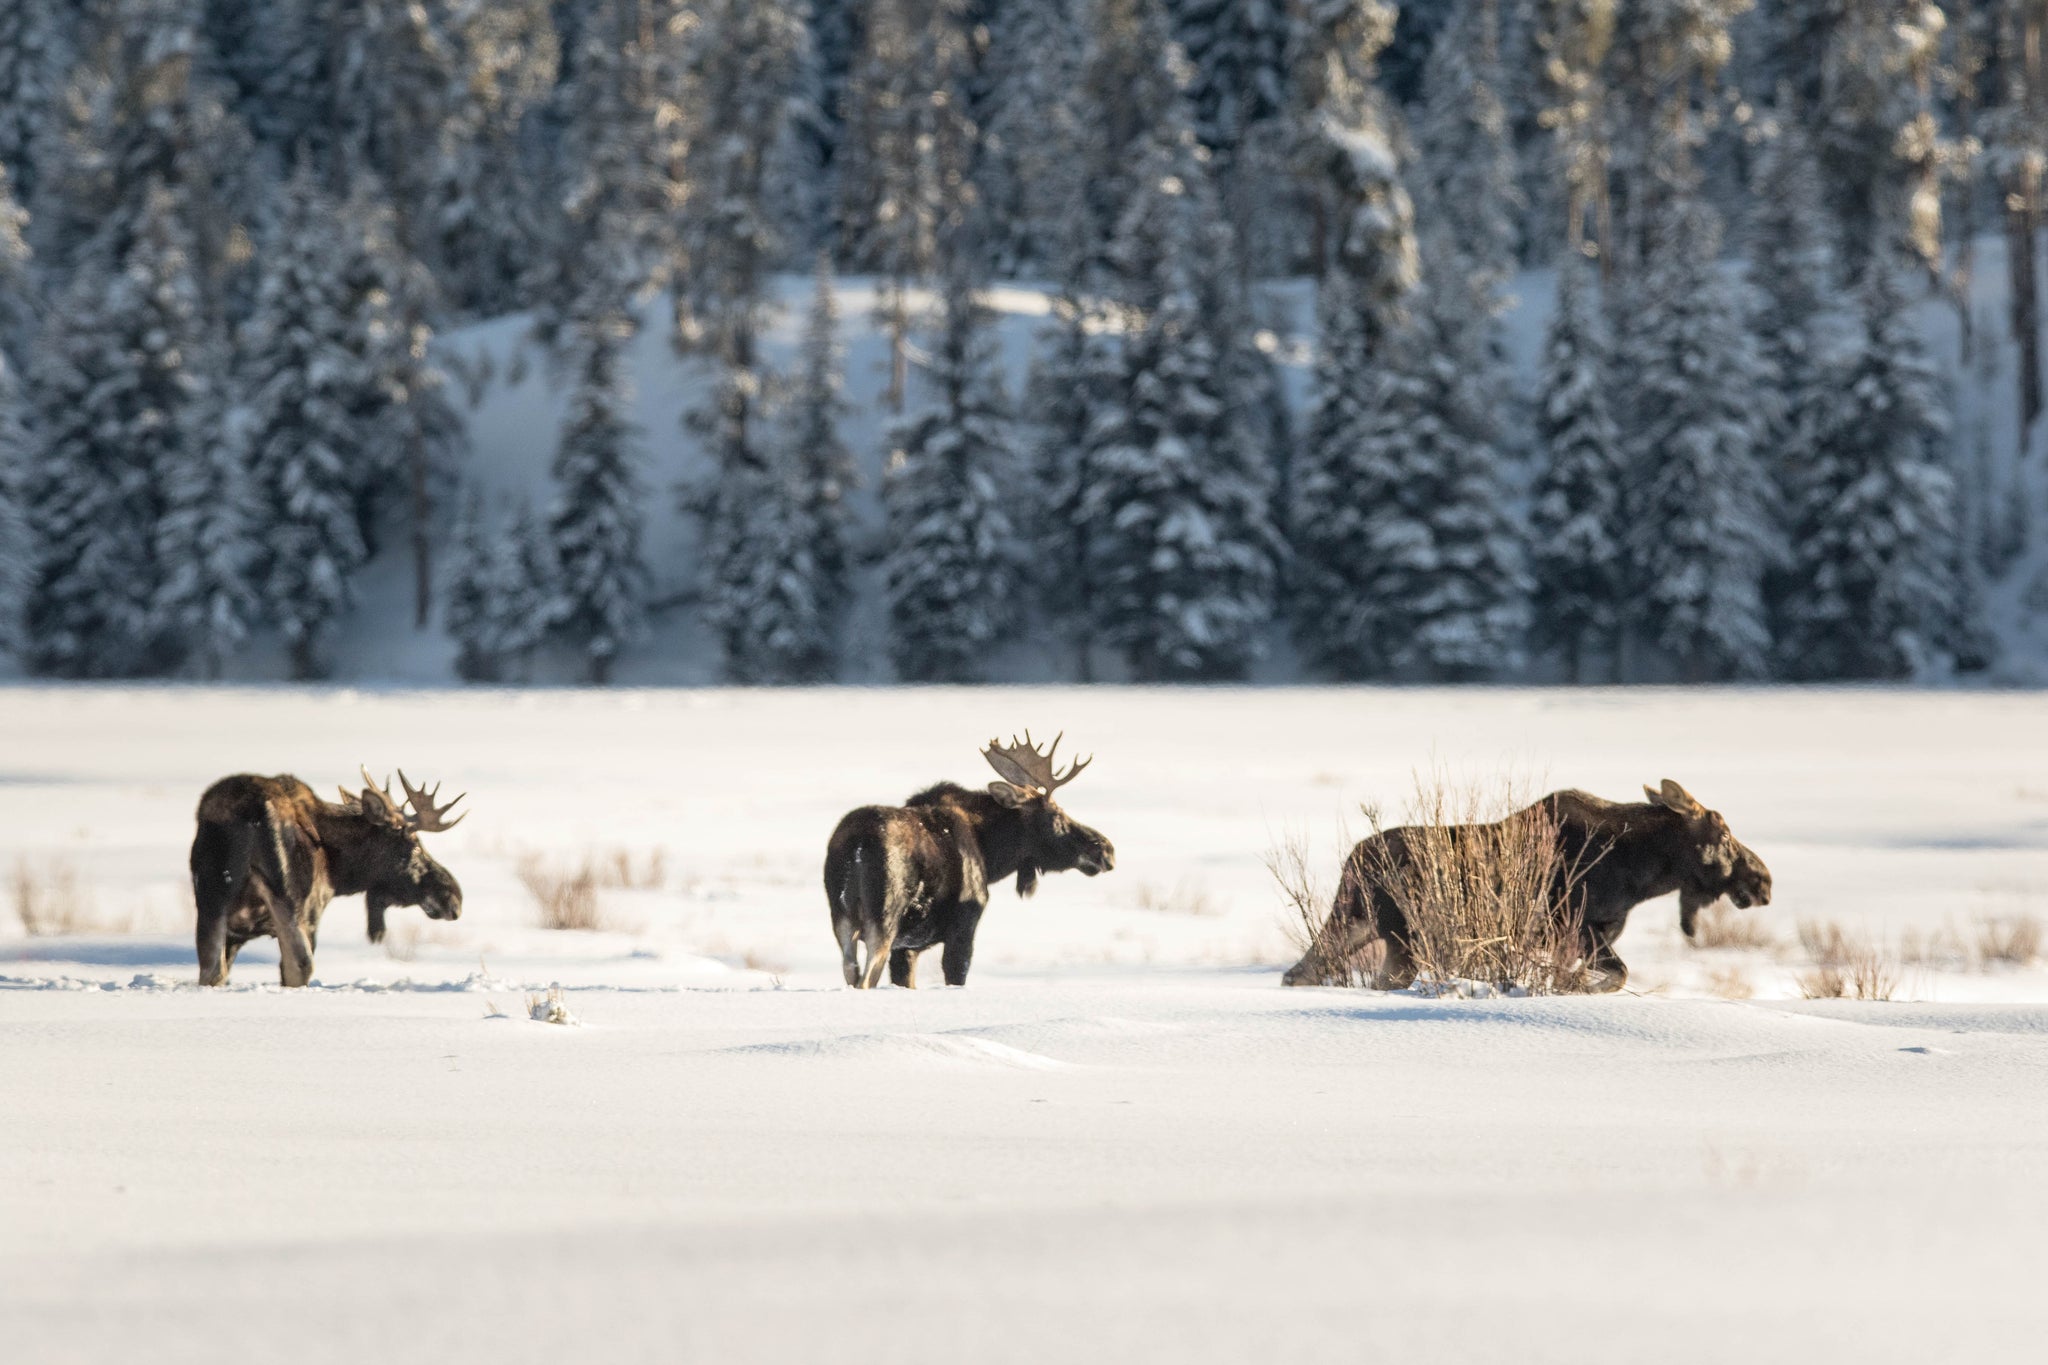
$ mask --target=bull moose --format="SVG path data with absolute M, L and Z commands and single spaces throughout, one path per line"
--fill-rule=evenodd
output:
M 366 894 L 370 940 L 382 939 L 386 908 L 418 904 L 431 919 L 454 920 L 461 914 L 461 890 L 455 878 L 423 850 L 418 835 L 451 828 L 465 817 L 445 818 L 462 797 L 438 804 L 438 785 L 430 791 L 416 788 L 399 772 L 405 798 L 397 800 L 366 773 L 360 794 L 342 789 L 340 803 L 325 802 L 295 776 L 234 775 L 214 783 L 201 797 L 189 862 L 197 910 L 196 940 L 201 985 L 223 985 L 241 946 L 255 937 L 275 936 L 280 944 L 280 977 L 285 987 L 304 986 L 311 978 L 319 924 L 325 906 L 336 895 Z
M 1658 789 L 1645 788 L 1647 803 L 1614 803 L 1578 790 L 1558 791 L 1506 820 L 1545 817 L 1558 845 L 1549 897 L 1555 910 L 1578 913 L 1582 949 L 1597 990 L 1616 991 L 1627 981 L 1627 969 L 1612 947 L 1635 905 L 1677 891 L 1681 930 L 1692 939 L 1699 911 L 1725 895 L 1740 909 L 1770 903 L 1771 875 L 1761 858 L 1734 837 L 1721 813 L 1708 809 L 1677 783 L 1666 778 Z M 1386 952 L 1377 982 L 1394 989 L 1409 985 L 1415 974 L 1404 912 L 1385 884 L 1389 872 L 1411 865 L 1411 827 L 1390 829 L 1360 842 L 1347 857 L 1329 918 L 1306 955 L 1283 976 L 1285 986 L 1324 984 L 1337 978 L 1340 965 L 1377 938 Z
M 914 988 L 917 953 L 941 944 L 944 979 L 949 986 L 964 986 L 971 962 L 976 930 L 993 886 L 1015 873 L 1018 894 L 1031 897 L 1041 873 L 1077 869 L 1091 877 L 1114 867 L 1114 850 L 1108 838 L 1069 817 L 1052 798 L 1093 760 L 1074 761 L 1064 773 L 1056 772 L 1054 759 L 1061 736 L 1041 753 L 1027 731 L 1022 744 L 991 741 L 982 754 L 1002 779 L 977 792 L 946 781 L 913 796 L 902 806 L 866 806 L 842 818 L 829 842 L 823 879 L 848 987 L 876 988 L 885 964 L 894 985 Z

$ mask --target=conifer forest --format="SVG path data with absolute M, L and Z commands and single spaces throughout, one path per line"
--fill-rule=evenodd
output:
M 45 679 L 350 679 L 427 644 L 436 678 L 502 684 L 635 682 L 685 659 L 694 678 L 752 684 L 846 681 L 2041 681 L 2048 671 L 2040 260 L 2048 154 L 2047 7 L 2014 0 L 725 0 L 9 0 L 0 7 L 0 673 Z M 508 476 L 505 429 L 545 455 Z

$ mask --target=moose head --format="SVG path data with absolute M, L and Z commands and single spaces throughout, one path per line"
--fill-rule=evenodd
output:
M 1020 818 L 1022 825 L 1017 885 L 1020 895 L 1031 896 L 1040 873 L 1076 869 L 1091 877 L 1114 868 L 1114 848 L 1101 833 L 1072 819 L 1052 797 L 1057 790 L 1071 782 L 1092 762 L 1092 758 L 1073 762 L 1064 773 L 1057 772 L 1054 759 L 1063 732 L 1041 753 L 1027 731 L 1021 743 L 1014 738 L 1007 746 L 992 739 L 982 754 L 1003 780 L 990 783 L 988 790 L 997 803 Z
M 336 882 L 365 890 L 375 921 L 386 906 L 417 905 L 432 919 L 453 920 L 460 917 L 462 897 L 458 881 L 421 846 L 419 835 L 453 828 L 464 816 L 447 819 L 448 812 L 464 797 L 460 795 L 445 804 L 437 803 L 439 784 L 430 790 L 414 787 L 400 769 L 398 777 L 405 794 L 402 800 L 392 797 L 388 781 L 380 787 L 364 769 L 364 788 L 357 794 L 341 788 L 341 811 L 350 827 L 348 839 L 330 842 L 329 855 L 336 864 Z
M 1682 818 L 1684 839 L 1680 870 L 1680 924 L 1687 938 L 1694 937 L 1698 912 L 1725 895 L 1739 910 L 1770 904 L 1772 881 L 1769 869 L 1754 852 L 1735 838 L 1722 814 L 1707 808 L 1676 782 L 1665 778 L 1657 788 L 1644 787 L 1648 801 Z

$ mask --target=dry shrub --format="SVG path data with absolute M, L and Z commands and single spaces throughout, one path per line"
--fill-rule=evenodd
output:
M 1582 926 L 1575 910 L 1553 902 L 1553 887 L 1574 885 L 1586 869 L 1564 865 L 1554 821 L 1544 807 L 1532 807 L 1510 787 L 1490 796 L 1479 785 L 1460 787 L 1440 777 L 1419 778 L 1404 840 L 1407 858 L 1392 859 L 1384 838 L 1367 845 L 1371 871 L 1404 913 L 1419 980 L 1443 989 L 1467 980 L 1547 994 L 1583 991 L 1590 976 L 1582 950 Z M 1376 834 L 1387 833 L 1375 809 L 1364 813 Z
M 2040 957 L 2042 924 L 2035 916 L 1987 917 L 1980 920 L 1976 936 L 1977 955 L 1985 964 L 2000 963 L 2023 967 Z
M 1946 924 L 1939 928 L 1928 930 L 1909 928 L 1901 932 L 1897 954 L 1901 962 L 1915 966 L 1965 969 L 1972 965 L 1972 950 L 1952 926 Z
M 1267 869 L 1281 890 L 1284 904 L 1283 928 L 1293 946 L 1303 958 L 1313 955 L 1325 964 L 1324 984 L 1352 987 L 1371 986 L 1384 953 L 1379 943 L 1368 936 L 1357 942 L 1338 925 L 1333 934 L 1330 924 L 1331 895 L 1313 869 L 1310 843 L 1306 835 L 1292 832 L 1264 856 Z M 1346 844 L 1350 843 L 1348 831 L 1343 837 Z
M 631 850 L 618 848 L 595 852 L 585 859 L 599 887 L 634 890 L 659 889 L 667 880 L 668 864 L 667 849 L 658 846 L 649 850 L 644 857 L 637 859 Z
M 1419 775 L 1399 843 L 1406 857 L 1396 857 L 1378 807 L 1365 807 L 1364 816 L 1374 836 L 1361 848 L 1359 872 L 1385 890 L 1402 912 L 1421 989 L 1456 992 L 1465 982 L 1543 994 L 1583 992 L 1591 980 L 1578 915 L 1553 900 L 1553 888 L 1574 886 L 1586 868 L 1566 865 L 1549 812 L 1528 803 L 1509 783 L 1458 785 L 1439 775 Z M 1303 949 L 1337 959 L 1328 977 L 1348 983 L 1359 978 L 1364 958 L 1356 943 L 1332 944 L 1324 920 L 1328 903 L 1307 874 L 1305 850 L 1297 839 L 1267 858 L 1302 930 L 1296 940 Z
M 1813 962 L 1819 967 L 1839 967 L 1845 965 L 1853 954 L 1854 942 L 1838 923 L 1802 920 L 1797 923 L 1797 933 L 1802 948 Z
M 9 883 L 15 911 L 26 934 L 33 937 L 109 930 L 118 927 L 99 921 L 89 892 L 85 889 L 74 867 L 65 859 L 52 857 L 39 863 L 24 857 L 17 860 Z
M 1185 878 L 1169 889 L 1158 883 L 1141 883 L 1136 890 L 1132 902 L 1136 909 L 1157 913 L 1186 915 L 1193 917 L 1214 917 L 1222 913 L 1209 892 L 1198 880 Z
M 1774 945 L 1774 937 L 1759 915 L 1751 911 L 1742 910 L 1725 901 L 1718 901 L 1702 909 L 1697 918 L 1692 945 L 1701 949 L 1768 949 Z
M 541 927 L 558 930 L 595 931 L 607 926 L 598 902 L 596 873 L 588 861 L 569 869 L 553 866 L 535 853 L 520 859 L 515 873 L 539 906 Z
M 1808 999 L 1848 997 L 1866 1000 L 1890 1000 L 1902 981 L 1898 956 L 1880 943 L 1859 938 L 1835 922 L 1801 921 L 1798 926 L 1799 940 L 1815 966 L 1796 979 L 1802 994 Z
M 1800 975 L 1795 981 L 1803 997 L 1807 999 L 1819 999 L 1840 998 L 1847 994 L 1847 983 L 1839 968 L 1832 966 L 1820 966 Z
M 1731 1000 L 1744 1000 L 1752 998 L 1754 990 L 1747 974 L 1738 967 L 1725 967 L 1714 971 L 1707 977 L 1707 988 L 1714 996 Z

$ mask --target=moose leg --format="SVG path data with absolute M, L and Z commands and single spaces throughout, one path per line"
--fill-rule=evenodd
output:
M 313 969 L 313 949 L 305 928 L 294 914 L 272 899 L 269 903 L 270 914 L 279 944 L 281 984 L 286 987 L 302 987 L 311 980 Z
M 917 951 L 907 948 L 897 948 L 891 952 L 889 960 L 889 972 L 891 983 L 896 986 L 908 989 L 915 989 L 916 983 Z
M 859 936 L 852 918 L 834 915 L 833 929 L 842 952 L 842 966 L 844 981 L 847 986 L 857 988 L 862 985 L 862 975 L 859 957 Z
M 891 959 L 895 930 L 893 924 L 872 932 L 864 931 L 862 937 L 867 949 L 867 963 L 861 984 L 864 989 L 874 989 L 880 986 L 883 974 Z
M 1588 925 L 1585 932 L 1583 943 L 1586 954 L 1588 974 L 1587 991 L 1594 993 L 1609 993 L 1620 990 L 1629 978 L 1625 964 L 1611 946 L 1623 926 L 1616 924 Z
M 942 953 L 942 967 L 945 983 L 952 987 L 964 987 L 972 959 L 975 935 L 982 907 L 963 905 L 953 931 L 944 941 Z
M 210 916 L 202 914 L 198 921 L 196 935 L 200 985 L 212 987 L 225 984 L 233 958 L 233 951 L 227 945 L 226 918 L 223 914 Z

